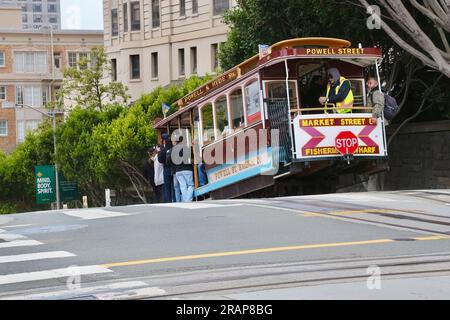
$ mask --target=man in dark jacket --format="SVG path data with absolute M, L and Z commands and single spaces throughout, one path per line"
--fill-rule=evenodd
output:
M 158 155 L 158 161 L 164 165 L 164 203 L 171 203 L 174 192 L 173 191 L 173 177 L 172 168 L 170 157 L 170 153 L 172 146 L 169 135 L 166 133 L 162 134 L 163 144 L 163 148 Z
M 338 69 L 334 68 L 330 68 L 328 71 L 328 76 L 329 80 L 326 91 L 324 93 L 319 99 L 319 102 L 327 107 L 327 104 L 335 104 L 336 108 L 335 112 L 342 114 L 351 112 L 353 107 L 354 97 L 352 92 L 351 87 L 350 81 L 341 75 Z

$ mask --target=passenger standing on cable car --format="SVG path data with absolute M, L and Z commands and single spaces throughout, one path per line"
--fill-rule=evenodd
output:
M 175 193 L 177 196 L 177 202 L 193 202 L 193 195 L 195 187 L 193 173 L 193 167 L 191 157 L 192 151 L 185 141 L 184 143 L 183 135 L 178 137 L 172 138 L 173 147 L 171 152 L 172 156 L 172 161 L 174 164 L 175 173 L 174 171 L 174 184 L 178 184 L 179 190 L 175 189 Z
M 342 76 L 337 68 L 330 68 L 328 71 L 328 77 L 329 79 L 326 92 L 319 98 L 319 102 L 323 105 L 325 105 L 325 113 L 327 113 L 327 104 L 335 104 L 337 113 L 343 114 L 352 112 L 352 110 L 354 99 L 349 80 Z
M 173 189 L 173 182 L 172 167 L 170 159 L 170 152 L 172 147 L 172 143 L 168 134 L 163 132 L 162 136 L 163 144 L 163 149 L 159 152 L 158 157 L 158 161 L 163 164 L 164 168 L 163 172 L 164 178 L 164 183 L 163 187 L 164 195 L 164 203 L 171 203 L 173 194 L 174 194 Z

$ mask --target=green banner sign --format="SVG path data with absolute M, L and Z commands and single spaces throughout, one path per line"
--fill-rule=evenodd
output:
M 77 185 L 75 182 L 67 181 L 66 180 L 64 176 L 60 171 L 59 174 L 59 181 L 60 191 L 61 201 L 64 202 L 75 200 L 79 200 Z
M 46 204 L 51 203 L 56 201 L 55 177 L 55 173 L 54 166 L 35 166 L 36 190 L 36 200 L 37 204 Z

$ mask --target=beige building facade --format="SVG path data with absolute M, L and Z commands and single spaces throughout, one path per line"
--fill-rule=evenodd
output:
M 129 89 L 132 100 L 136 100 L 144 93 L 148 93 L 158 86 L 166 86 L 174 82 L 179 82 L 195 74 L 202 76 L 213 73 L 219 66 L 217 55 L 220 44 L 226 41 L 228 28 L 223 22 L 223 13 L 237 4 L 235 0 L 104 0 L 104 43 L 106 51 L 113 64 L 112 79 L 124 83 Z
M 63 78 L 62 73 L 63 68 L 76 65 L 77 60 L 89 54 L 91 48 L 103 46 L 103 31 L 59 31 L 51 33 L 46 31 L 10 30 L 0 29 L 0 149 L 8 153 L 12 151 L 20 142 L 24 141 L 27 130 L 32 130 L 36 129 L 45 116 L 33 108 L 46 113 L 46 105 L 55 99 L 56 93 L 62 85 Z

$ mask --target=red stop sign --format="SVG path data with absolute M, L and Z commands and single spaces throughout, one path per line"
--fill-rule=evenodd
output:
M 357 137 L 353 132 L 349 131 L 343 131 L 345 132 L 340 132 L 337 136 L 335 140 L 335 144 L 336 148 L 340 153 L 344 155 L 349 154 L 354 154 L 358 147 L 359 146 Z

